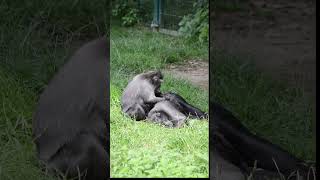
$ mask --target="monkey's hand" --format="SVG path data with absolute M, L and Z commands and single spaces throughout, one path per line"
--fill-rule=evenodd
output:
M 175 99 L 175 96 L 170 93 L 166 93 L 162 95 L 162 96 L 165 100 L 172 101 Z
M 158 97 L 163 97 L 163 94 L 158 90 L 155 91 L 155 96 Z
M 163 101 L 166 99 L 162 97 L 157 97 L 153 95 L 151 97 L 150 95 L 146 102 L 147 103 L 154 103 L 154 104 L 158 102 Z

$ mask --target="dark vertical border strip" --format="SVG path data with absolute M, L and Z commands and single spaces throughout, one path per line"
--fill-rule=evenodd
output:
M 320 162 L 317 159 L 316 153 L 317 147 L 317 140 L 319 140 L 319 138 L 317 138 L 318 132 L 316 126 L 317 128 L 317 121 L 316 123 L 317 117 L 316 113 L 317 113 L 319 108 L 318 107 L 316 104 L 317 104 L 317 100 L 319 99 L 317 95 L 317 89 L 320 89 L 318 88 L 317 77 L 317 69 L 318 63 L 316 63 L 316 69 L 315 73 L 316 77 L 316 83 L 314 93 L 315 101 L 313 105 L 314 108 L 313 109 L 314 113 L 313 111 L 314 116 L 313 121 L 313 143 L 315 143 L 313 149 L 314 147 L 314 157 L 316 158 L 316 162 Z M 315 25 L 316 23 L 315 29 L 316 27 L 316 32 L 317 34 L 318 24 L 316 20 L 318 17 L 318 15 L 317 10 L 316 11 L 315 9 L 316 16 L 315 21 L 316 21 Z M 316 1 L 317 0 L 314 0 L 315 6 L 316 4 L 316 9 L 319 9 L 318 8 Z M 317 60 L 317 49 L 316 47 L 315 57 Z M 318 169 L 318 163 L 316 163 L 316 169 Z M 316 40 L 317 42 L 318 37 L 317 39 L 318 36 L 316 35 Z M 315 47 L 317 43 L 315 42 Z
M 108 49 L 106 50 L 107 52 L 107 58 L 106 56 L 107 62 L 107 66 L 106 68 L 107 72 L 105 73 L 108 73 L 106 82 L 107 90 L 107 100 L 106 104 L 107 112 L 106 118 L 107 136 L 108 140 L 106 144 L 107 144 L 107 152 L 108 156 L 107 161 L 107 169 L 106 169 L 109 173 L 109 180 L 111 176 L 110 165 L 110 27 L 111 15 L 110 10 L 111 12 L 111 1 L 107 0 L 105 2 L 106 10 L 104 14 L 105 22 L 105 34 L 107 41 L 106 39 Z
M 209 133 L 208 131 L 209 138 L 208 136 L 209 144 L 209 149 L 208 147 L 209 153 L 208 151 L 209 159 L 209 169 L 208 175 L 210 180 L 211 176 L 210 170 L 211 168 L 211 161 L 212 157 L 210 155 L 211 149 L 212 147 L 213 149 L 212 144 L 210 139 L 212 130 L 211 131 L 212 123 L 212 119 L 211 115 L 213 114 L 212 111 L 211 103 L 210 103 L 212 92 L 213 90 L 211 85 L 210 85 L 213 81 L 211 74 L 212 74 L 211 71 L 212 70 L 211 65 L 212 61 L 211 54 L 212 39 L 213 35 L 212 37 L 213 30 L 211 22 L 212 21 L 211 16 L 213 9 L 212 1 L 211 0 L 207 0 L 209 1 L 209 11 L 208 16 L 209 16 L 208 20 L 209 26 L 209 39 L 208 46 L 209 50 L 208 55 L 209 60 L 208 61 L 209 65 L 208 69 L 209 77 L 209 83 L 208 81 L 209 89 L 209 102 L 208 100 L 209 108 L 209 118 L 208 125 L 209 127 L 208 129 Z

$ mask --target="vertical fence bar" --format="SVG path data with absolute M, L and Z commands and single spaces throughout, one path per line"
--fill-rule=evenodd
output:
M 163 3 L 162 1 L 164 0 L 154 0 L 153 20 L 151 24 L 151 27 L 154 28 L 159 28 L 161 24 L 161 16 L 163 12 Z
M 153 20 L 151 24 L 151 27 L 154 28 L 158 28 L 159 26 L 159 4 L 160 4 L 159 0 L 154 0 L 154 4 L 153 15 Z
M 160 28 L 162 21 L 161 15 L 162 17 L 163 11 L 163 2 L 162 1 L 164 0 L 158 0 L 158 24 Z

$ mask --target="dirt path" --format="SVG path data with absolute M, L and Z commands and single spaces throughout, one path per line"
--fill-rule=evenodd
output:
M 178 65 L 169 65 L 165 71 L 175 76 L 176 77 L 186 79 L 190 81 L 193 84 L 202 88 L 203 89 L 208 91 L 209 85 L 209 78 L 208 63 L 207 61 L 195 60 L 190 60 Z
M 290 85 L 301 87 L 307 93 L 314 97 L 315 93 L 316 71 L 316 26 L 315 3 L 312 1 L 290 1 L 286 0 L 280 1 L 271 0 L 271 1 L 256 0 L 248 4 L 249 11 L 245 12 L 220 13 L 216 14 L 215 20 L 212 22 L 214 30 L 213 34 L 214 38 L 214 44 L 217 48 L 226 50 L 229 53 L 240 55 L 250 55 L 258 67 L 276 79 L 280 79 L 286 82 Z

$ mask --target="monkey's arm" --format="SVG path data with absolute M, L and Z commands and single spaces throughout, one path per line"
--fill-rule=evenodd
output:
M 163 95 L 159 90 L 155 90 L 155 96 L 158 97 L 163 97 Z
M 223 135 L 220 131 L 219 133 L 218 130 L 220 128 L 214 127 L 213 135 L 212 139 L 212 143 L 215 149 L 220 153 L 221 157 L 225 159 L 226 161 L 230 162 L 236 166 L 246 175 L 250 174 L 249 173 L 249 167 L 245 160 L 246 159 L 243 159 L 241 155 Z
M 157 97 L 153 94 L 149 96 L 148 99 L 147 98 L 145 102 L 148 103 L 154 103 L 154 104 L 161 101 L 165 100 L 165 98 L 161 97 Z

